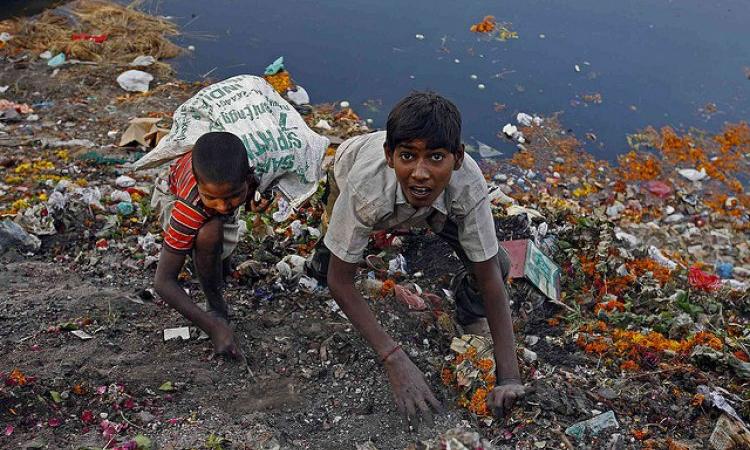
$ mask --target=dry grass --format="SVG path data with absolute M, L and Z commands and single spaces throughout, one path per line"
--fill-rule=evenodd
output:
M 63 9 L 47 11 L 35 18 L 6 21 L 0 27 L 11 32 L 15 36 L 8 44 L 10 50 L 28 50 L 38 53 L 49 50 L 54 53 L 64 52 L 68 58 L 105 63 L 125 64 L 140 55 L 150 55 L 158 59 L 172 58 L 180 54 L 181 48 L 169 41 L 168 37 L 178 35 L 178 29 L 175 24 L 166 20 L 145 14 L 135 9 L 137 1 L 126 7 L 104 0 L 77 0 Z M 73 33 L 105 34 L 109 37 L 102 44 L 86 41 L 74 41 L 72 37 Z

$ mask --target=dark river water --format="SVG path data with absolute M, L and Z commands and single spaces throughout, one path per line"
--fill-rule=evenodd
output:
M 724 122 L 750 119 L 750 1 L 746 0 L 492 0 L 410 0 L 406 1 L 340 0 L 148 0 L 143 5 L 149 12 L 170 16 L 184 28 L 179 43 L 196 49 L 175 62 L 179 75 L 192 81 L 207 76 L 218 79 L 244 73 L 260 74 L 277 56 L 284 56 L 293 79 L 308 90 L 314 103 L 347 100 L 363 117 L 373 119 L 374 126 L 382 126 L 392 104 L 413 89 L 433 89 L 455 101 L 464 117 L 464 139 L 471 144 L 476 138 L 508 154 L 514 151 L 513 144 L 496 136 L 504 124 L 514 120 L 517 113 L 560 114 L 561 122 L 582 138 L 592 132 L 598 140 L 587 140 L 587 148 L 599 157 L 611 159 L 627 150 L 626 135 L 648 125 L 720 130 Z M 518 39 L 490 40 L 468 30 L 487 15 L 492 15 L 518 33 Z

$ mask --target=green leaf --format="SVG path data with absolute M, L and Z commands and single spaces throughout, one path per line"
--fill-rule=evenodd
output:
M 50 396 L 55 403 L 61 403 L 62 401 L 62 399 L 60 393 L 56 391 L 49 391 Z
M 704 312 L 704 310 L 701 306 L 691 303 L 686 299 L 683 301 L 679 300 L 675 302 L 676 306 L 682 310 L 687 313 L 694 319 L 698 316 L 697 315 Z
M 59 325 L 60 329 L 64 331 L 72 331 L 77 330 L 80 328 L 79 327 L 76 323 L 72 322 L 67 322 Z
M 139 449 L 148 450 L 152 448 L 152 443 L 150 439 L 146 436 L 142 434 L 137 434 L 134 439 L 137 445 L 138 450 Z
M 591 228 L 595 225 L 594 221 L 587 217 L 580 217 L 578 220 L 578 224 L 586 228 Z
M 174 389 L 173 385 L 171 381 L 166 381 L 158 388 L 159 390 L 167 392 L 174 391 Z

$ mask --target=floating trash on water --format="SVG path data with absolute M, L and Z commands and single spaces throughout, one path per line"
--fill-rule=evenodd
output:
M 682 169 L 678 170 L 679 175 L 689 180 L 694 182 L 702 180 L 708 176 L 706 172 L 705 168 L 701 168 L 701 170 L 692 169 L 688 168 L 689 169 Z
M 526 142 L 523 133 L 518 130 L 517 127 L 509 123 L 503 127 L 502 131 L 507 137 L 516 141 L 522 144 Z
M 539 38 L 541 39 L 545 39 L 546 37 L 546 35 L 544 34 L 539 34 Z
M 480 141 L 477 141 L 478 152 L 482 158 L 491 158 L 501 156 L 503 153 L 486 144 Z
M 425 38 L 426 37 L 422 34 L 416 34 L 415 37 L 417 40 L 424 40 Z
M 579 65 L 577 64 L 574 65 L 574 70 L 577 72 L 581 72 L 581 69 Z
M 190 45 L 186 48 L 190 51 L 195 51 L 195 49 L 196 49 L 194 45 Z
M 347 101 L 343 101 L 338 105 L 343 109 L 348 108 L 350 107 L 350 103 Z
M 479 77 L 475 74 L 471 74 L 473 75 L 470 75 L 470 79 L 475 80 L 479 79 L 477 78 Z
M 481 84 L 478 84 L 477 88 L 481 90 L 483 90 L 487 87 L 485 85 L 480 83 Z

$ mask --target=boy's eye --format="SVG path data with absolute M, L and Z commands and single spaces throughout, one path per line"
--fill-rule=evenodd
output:
M 413 159 L 413 155 L 411 153 L 407 152 L 401 152 L 400 154 L 400 158 L 403 160 L 409 160 Z
M 432 160 L 437 161 L 442 161 L 445 157 L 445 155 L 441 153 L 433 153 L 431 156 Z

